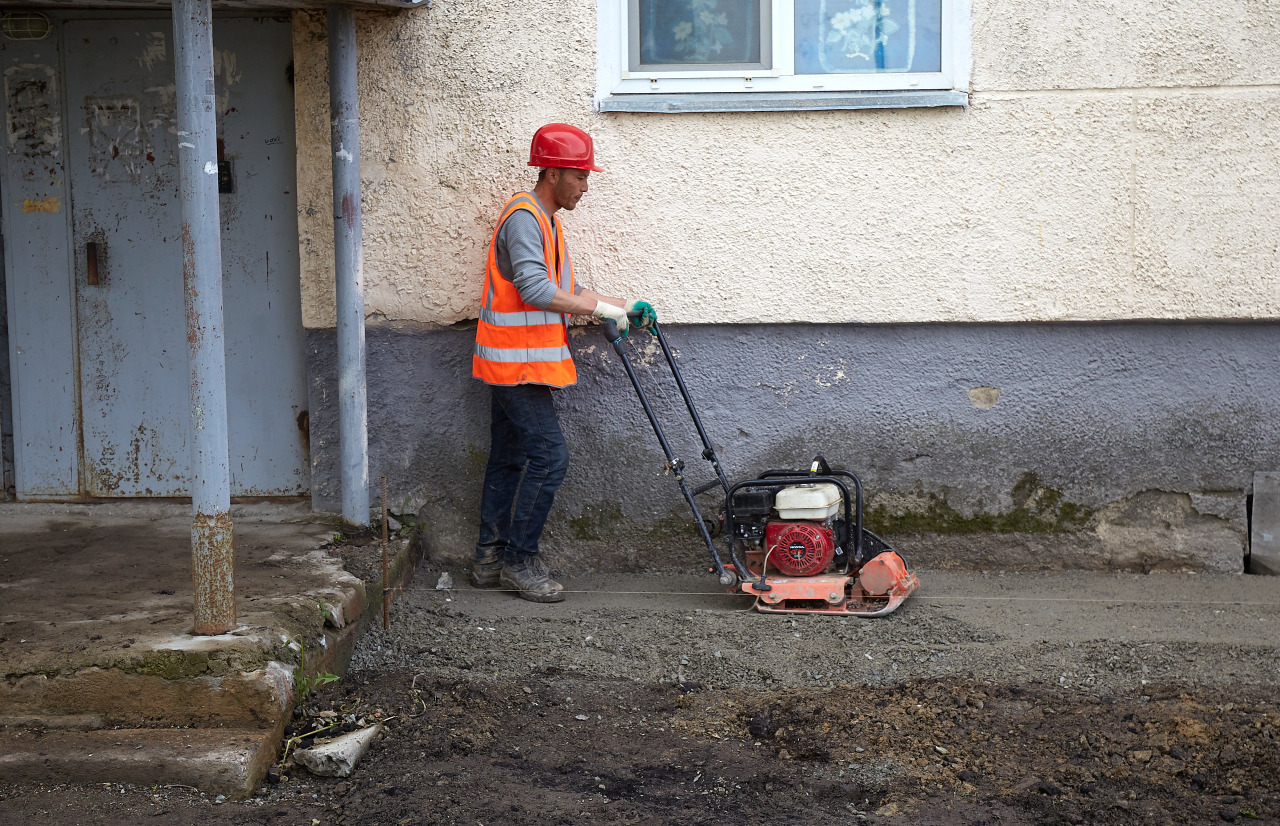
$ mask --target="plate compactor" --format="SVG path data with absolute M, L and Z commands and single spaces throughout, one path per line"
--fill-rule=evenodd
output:
M 662 329 L 656 320 L 650 328 L 662 351 L 703 446 L 702 457 L 711 464 L 717 479 L 693 489 L 684 477 L 684 462 L 674 455 L 630 361 L 616 323 L 608 319 L 603 323 L 604 335 L 620 358 L 666 456 L 666 471 L 674 476 L 692 512 L 720 582 L 729 592 L 756 596 L 755 608 L 763 612 L 831 614 L 866 617 L 884 616 L 896 610 L 919 586 L 918 577 L 908 572 L 900 554 L 883 540 L 863 527 L 863 485 L 854 472 L 832 468 L 818 455 L 806 470 L 767 470 L 754 479 L 729 483 L 694 405 Z M 695 497 L 719 489 L 724 501 L 716 517 L 704 516 Z M 713 539 L 725 536 L 730 562 L 725 564 Z

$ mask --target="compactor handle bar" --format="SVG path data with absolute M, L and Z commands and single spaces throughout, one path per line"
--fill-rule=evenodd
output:
M 706 545 L 721 583 L 730 588 L 738 581 L 749 578 L 750 574 L 745 564 L 738 556 L 736 548 L 730 542 L 730 553 L 737 574 L 726 569 L 703 520 L 692 492 L 683 476 L 684 461 L 675 456 L 656 417 L 623 346 L 623 338 L 616 323 L 611 319 L 604 319 L 602 325 L 605 336 L 621 360 L 667 460 L 666 469 L 674 474 L 683 494 L 695 517 L 699 531 Z M 667 340 L 658 322 L 654 321 L 650 329 L 658 341 L 703 445 L 702 457 L 711 463 L 716 473 L 718 484 L 724 489 L 727 501 L 730 486 L 691 398 Z M 639 317 L 640 313 L 631 313 L 628 318 Z M 704 485 L 700 492 L 710 487 Z

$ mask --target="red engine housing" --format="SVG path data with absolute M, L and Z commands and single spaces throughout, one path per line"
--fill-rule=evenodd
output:
M 766 524 L 765 537 L 765 546 L 768 551 L 767 564 L 784 575 L 795 577 L 814 576 L 823 573 L 831 562 L 835 551 L 835 539 L 833 531 L 822 524 L 811 522 L 783 522 L 771 521 Z

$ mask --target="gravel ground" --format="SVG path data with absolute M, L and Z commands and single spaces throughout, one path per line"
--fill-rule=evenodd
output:
M 714 824 L 730 822 L 953 826 L 1280 823 L 1280 579 L 1176 574 L 972 573 L 921 570 L 922 589 L 891 617 L 868 620 L 758 614 L 747 599 L 719 593 L 712 577 L 659 573 L 562 576 L 569 598 L 559 605 L 535 605 L 503 592 L 471 590 L 464 570 L 424 565 L 395 607 L 389 633 L 376 626 L 359 642 L 348 677 L 311 695 L 293 724 L 298 735 L 324 718 L 382 719 L 387 731 L 349 779 L 316 778 L 288 764 L 256 798 L 239 803 L 175 788 L 0 786 L 0 822 L 51 824 L 146 822 L 197 824 Z M 457 587 L 435 588 L 445 572 Z
M 1030 680 L 1096 694 L 1142 694 L 1146 685 L 1174 682 L 1189 688 L 1280 685 L 1280 579 L 1233 576 L 1080 573 L 986 574 L 923 571 L 921 590 L 891 616 L 872 620 L 752 612 L 751 599 L 722 593 L 711 576 L 665 575 L 595 575 L 562 579 L 569 593 L 565 603 L 539 606 L 503 593 L 471 590 L 463 570 L 450 571 L 455 590 L 435 590 L 442 571 L 424 567 L 400 605 L 391 631 L 375 628 L 358 645 L 351 668 L 427 668 L 443 676 L 519 680 L 533 673 L 577 674 L 661 684 L 691 681 L 720 688 L 778 689 L 893 684 L 912 679 L 954 678 L 1010 682 Z

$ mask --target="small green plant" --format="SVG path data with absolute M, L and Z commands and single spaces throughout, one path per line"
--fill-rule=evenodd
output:
M 295 683 L 298 687 L 298 701 L 301 702 L 305 700 L 312 690 L 336 681 L 341 678 L 333 673 L 323 672 L 309 677 L 301 674 L 300 668 L 295 668 L 294 674 L 295 678 Z
M 402 511 L 397 513 L 388 509 L 387 516 L 396 521 L 400 526 L 396 533 L 402 538 L 409 536 L 413 531 L 423 524 L 418 520 L 417 515 L 410 507 L 410 500 L 406 497 L 402 505 Z
M 306 659 L 305 648 L 300 638 L 295 637 L 290 641 L 298 643 L 299 649 L 299 663 L 293 667 L 292 674 L 296 692 L 296 700 L 299 704 L 305 701 L 311 692 L 315 689 L 340 680 L 339 676 L 329 672 L 321 672 L 310 676 L 306 674 Z

